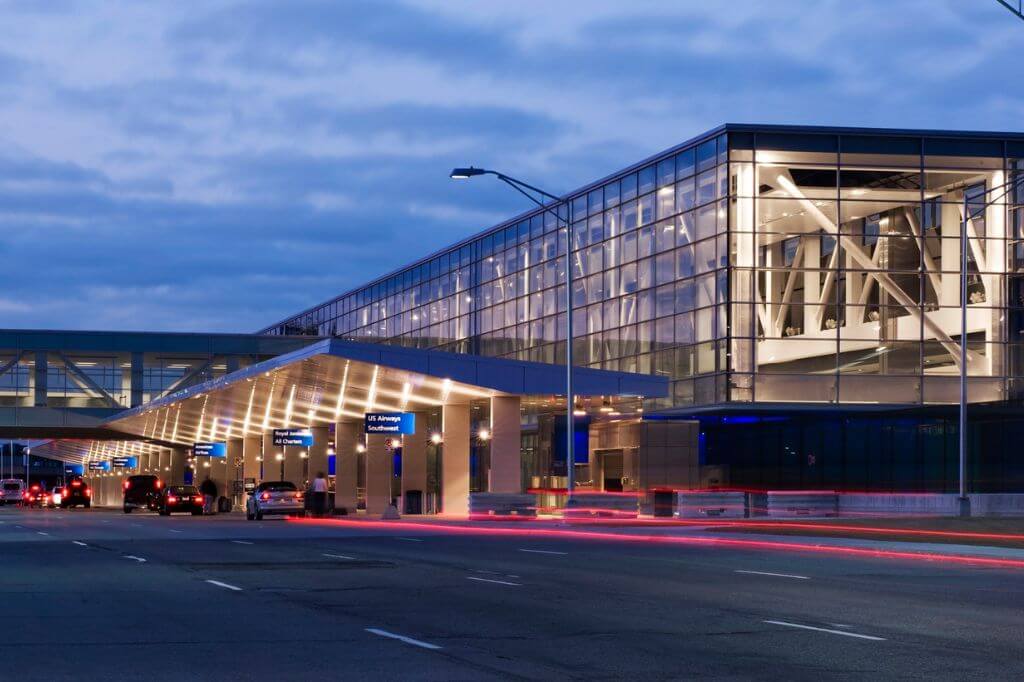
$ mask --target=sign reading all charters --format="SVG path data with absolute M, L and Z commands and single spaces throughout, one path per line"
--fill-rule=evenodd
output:
M 198 442 L 193 444 L 192 451 L 194 456 L 226 457 L 227 453 L 226 447 L 226 443 L 222 442 Z
M 278 446 L 292 446 L 311 447 L 314 442 L 313 435 L 310 429 L 273 429 L 273 445 Z
M 138 465 L 136 456 L 114 456 L 111 461 L 114 468 L 136 468 Z
M 381 434 L 410 435 L 415 432 L 415 413 L 403 413 L 365 413 L 364 418 L 364 433 L 369 434 Z

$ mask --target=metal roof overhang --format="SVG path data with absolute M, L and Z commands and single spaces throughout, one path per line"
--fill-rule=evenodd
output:
M 123 412 L 102 423 L 102 427 L 134 437 L 136 442 L 100 442 L 93 440 L 53 440 L 34 447 L 36 454 L 77 462 L 123 454 L 140 454 L 173 445 L 190 447 L 194 442 L 217 441 L 262 433 L 269 429 L 327 425 L 339 421 L 362 421 L 365 412 L 412 411 L 498 396 L 564 396 L 566 376 L 565 366 L 330 339 L 324 340 Z M 573 368 L 574 393 L 579 396 L 626 396 L 665 397 L 668 391 L 668 378 L 588 368 Z

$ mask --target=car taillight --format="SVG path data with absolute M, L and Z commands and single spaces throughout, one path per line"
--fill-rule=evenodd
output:
M 66 496 L 68 493 L 68 492 L 67 488 L 63 488 L 61 491 L 62 496 Z
M 125 480 L 123 483 L 123 488 L 126 492 L 130 487 L 130 485 L 131 485 L 129 480 Z
M 155 484 L 156 489 L 158 490 L 162 488 L 164 486 L 163 485 L 162 481 L 158 480 L 157 480 Z
M 85 496 L 91 496 L 91 488 L 86 487 L 84 492 Z
M 79 481 L 75 481 L 71 483 L 72 487 L 79 487 L 81 486 L 81 482 Z
M 195 496 L 194 498 L 194 502 L 199 503 L 203 503 L 204 501 L 203 497 L 201 496 Z
M 303 494 L 302 492 L 298 492 L 295 496 L 296 499 L 303 499 Z
M 262 500 L 266 501 L 270 499 L 270 495 L 268 492 L 264 492 L 260 496 Z

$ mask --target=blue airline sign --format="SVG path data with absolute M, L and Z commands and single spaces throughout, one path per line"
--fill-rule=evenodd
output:
M 411 435 L 415 432 L 415 417 L 414 413 L 399 412 L 401 413 L 365 413 L 364 418 L 364 433 L 369 434 Z
M 111 468 L 111 463 L 108 461 L 93 461 L 89 463 L 89 469 L 92 470 L 109 471 Z
M 222 442 L 198 442 L 193 444 L 193 455 L 199 456 L 220 457 L 226 457 L 226 443 Z
M 313 445 L 314 441 L 312 432 L 308 429 L 273 429 L 273 445 L 278 446 L 294 446 L 309 447 Z
M 114 456 L 111 461 L 113 467 L 120 468 L 136 468 L 138 465 L 136 456 Z

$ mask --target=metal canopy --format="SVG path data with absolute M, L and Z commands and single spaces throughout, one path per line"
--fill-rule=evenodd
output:
M 410 411 L 505 395 L 552 396 L 564 392 L 566 368 L 556 365 L 328 339 L 250 366 L 223 377 L 190 387 L 121 413 L 103 423 L 104 427 L 139 438 L 140 442 L 125 444 L 82 441 L 51 441 L 33 448 L 39 454 L 72 461 L 106 458 L 115 454 L 137 454 L 170 444 L 190 447 L 194 442 L 217 441 L 264 433 L 269 429 L 320 426 L 340 421 L 361 421 L 365 412 Z M 574 368 L 576 395 L 664 397 L 669 389 L 667 378 L 586 368 Z

